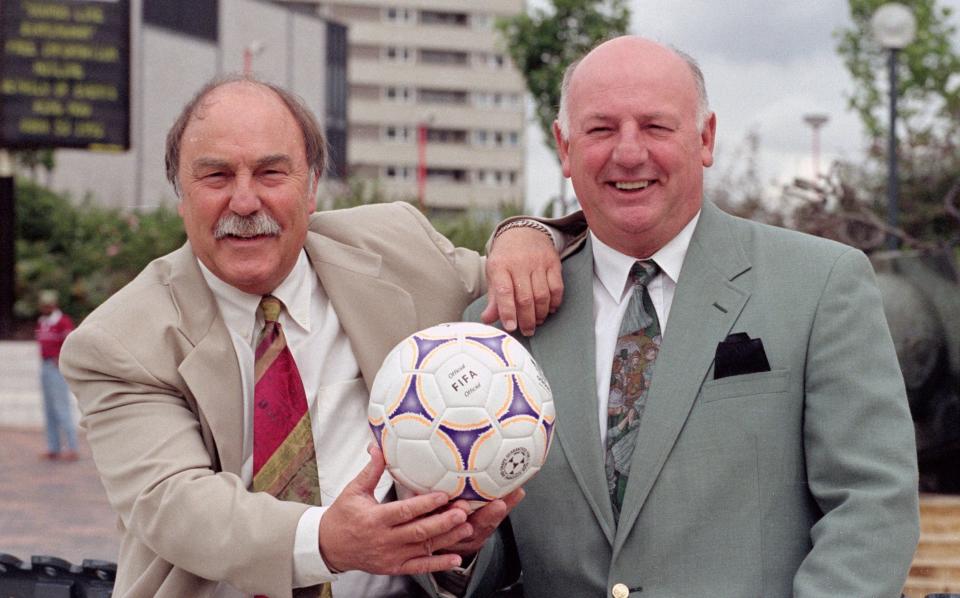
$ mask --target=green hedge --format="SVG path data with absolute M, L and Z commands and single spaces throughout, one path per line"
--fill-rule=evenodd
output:
M 16 290 L 15 317 L 22 319 L 32 319 L 37 315 L 36 302 L 38 292 L 43 289 L 53 289 L 59 292 L 61 307 L 74 318 L 81 319 L 130 280 L 153 259 L 180 246 L 185 239 L 180 218 L 172 208 L 162 208 L 148 212 L 128 212 L 96 205 L 89 197 L 75 205 L 66 198 L 28 181 L 17 180 L 15 228 L 16 238 Z
M 36 300 L 40 289 L 58 290 L 63 310 L 76 319 L 81 319 L 129 281 L 152 260 L 177 248 L 185 242 L 182 223 L 174 208 L 163 207 L 149 212 L 130 212 L 99 206 L 89 196 L 77 204 L 62 196 L 27 180 L 18 180 L 16 192 L 16 291 L 15 316 L 21 320 L 33 320 L 37 314 Z M 431 213 L 430 218 L 435 227 L 457 245 L 482 251 L 498 215 L 469 213 Z M 334 208 L 385 201 L 376 186 L 368 183 L 354 183 L 333 204 Z M 516 210 L 501 209 L 501 216 L 509 215 Z

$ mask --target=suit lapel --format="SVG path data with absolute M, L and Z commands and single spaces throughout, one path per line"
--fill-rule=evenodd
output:
M 640 425 L 614 548 L 614 556 L 623 545 L 668 456 L 674 445 L 699 393 L 700 387 L 713 360 L 717 344 L 728 334 L 751 294 L 733 281 L 750 266 L 732 230 L 730 217 L 708 202 L 704 202 L 701 215 L 683 264 L 660 352 L 657 358 L 652 384 Z
M 179 329 L 194 347 L 186 356 L 178 368 L 190 392 L 196 400 L 201 416 L 205 418 L 215 442 L 222 470 L 239 474 L 242 462 L 243 414 L 241 376 L 233 343 L 220 315 L 215 298 L 207 286 L 194 255 L 187 245 L 171 255 L 170 286 L 174 301 L 180 313 Z
M 595 367 L 595 337 L 593 321 L 593 262 L 591 245 L 588 238 L 584 248 L 564 261 L 565 296 L 559 311 L 547 320 L 530 340 L 531 353 L 542 368 L 554 391 L 554 398 L 557 415 L 555 433 L 560 447 L 589 505 L 608 540 L 612 545 L 614 537 L 614 521 L 605 479 L 604 456 L 600 446 Z
M 378 255 L 358 248 L 348 246 L 318 234 L 310 232 L 305 247 L 311 262 L 319 277 L 324 290 L 332 303 L 342 327 L 349 338 L 366 384 L 370 388 L 384 358 L 395 345 L 414 330 L 410 329 L 410 322 L 418 322 L 412 297 L 399 286 L 380 277 L 382 257 Z

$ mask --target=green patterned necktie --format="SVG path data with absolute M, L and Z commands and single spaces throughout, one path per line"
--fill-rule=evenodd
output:
M 619 519 L 638 430 L 661 341 L 660 325 L 647 288 L 648 283 L 658 274 L 659 268 L 653 260 L 636 261 L 631 269 L 629 277 L 633 285 L 631 297 L 622 321 L 614 353 L 609 393 L 605 466 L 607 481 L 615 518 Z

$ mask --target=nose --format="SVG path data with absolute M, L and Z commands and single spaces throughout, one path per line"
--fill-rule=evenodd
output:
M 244 216 L 252 214 L 258 211 L 261 207 L 261 201 L 254 185 L 253 178 L 248 175 L 240 174 L 235 177 L 234 185 L 229 204 L 230 210 L 239 215 Z
M 647 160 L 648 156 L 647 145 L 639 128 L 630 124 L 621 127 L 612 157 L 614 162 L 619 166 L 625 168 L 632 168 L 641 165 Z

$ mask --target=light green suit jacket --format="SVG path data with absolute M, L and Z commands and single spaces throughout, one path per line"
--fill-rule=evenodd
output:
M 918 498 L 914 433 L 901 376 L 870 265 L 863 253 L 836 243 L 735 218 L 705 202 L 683 266 L 641 422 L 622 514 L 615 524 L 606 488 L 597 408 L 592 288 L 593 262 L 589 244 L 564 262 L 565 302 L 527 343 L 553 388 L 557 415 L 555 440 L 545 466 L 526 486 L 527 496 L 510 515 L 528 598 L 609 596 L 616 583 L 645 598 L 713 597 L 899 597 L 918 538 Z M 772 371 L 715 379 L 713 363 L 718 343 L 737 331 L 762 340 Z M 491 547 L 481 553 L 472 594 L 484 595 L 505 562 Z M 481 307 L 475 303 L 467 313 L 475 317 Z

